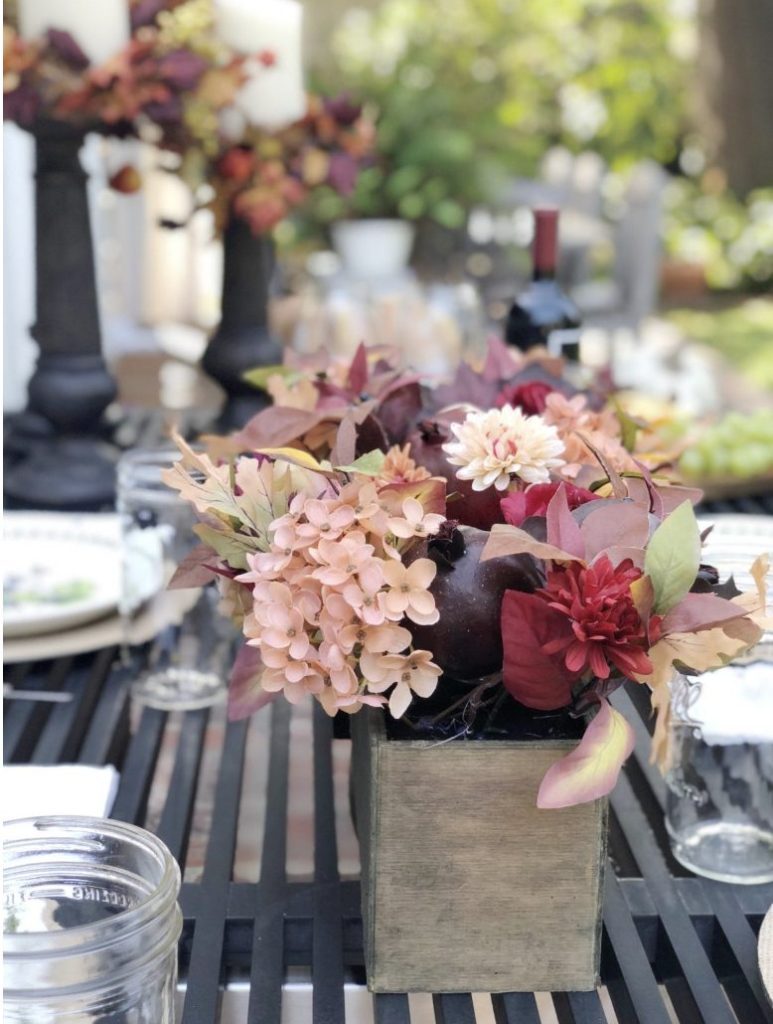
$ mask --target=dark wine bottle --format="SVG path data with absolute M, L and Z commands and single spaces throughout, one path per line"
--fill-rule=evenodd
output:
M 556 279 L 558 224 L 558 210 L 551 208 L 534 209 L 535 229 L 533 243 L 533 275 L 531 284 L 516 300 L 509 311 L 505 332 L 506 343 L 525 351 L 534 346 L 545 346 L 550 353 L 574 362 L 579 361 L 580 331 L 581 322 L 579 312 L 573 302 L 561 289 Z

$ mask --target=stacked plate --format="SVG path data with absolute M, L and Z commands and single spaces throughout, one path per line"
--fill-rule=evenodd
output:
M 44 513 L 10 512 L 4 516 L 3 604 L 3 625 L 5 638 L 39 635 L 65 630 L 102 617 L 117 609 L 121 592 L 121 558 L 119 521 L 115 515 L 95 516 Z
M 122 591 L 122 553 L 120 520 L 116 514 L 80 514 L 37 512 L 6 512 L 3 518 L 3 610 L 4 658 L 5 662 L 76 654 L 121 642 L 123 637 L 119 608 Z M 143 566 L 141 583 L 142 599 L 146 603 L 163 585 L 163 566 L 160 562 Z

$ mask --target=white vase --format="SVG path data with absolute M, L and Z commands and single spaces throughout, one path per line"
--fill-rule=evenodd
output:
M 411 223 L 397 219 L 363 219 L 338 222 L 332 226 L 333 244 L 347 275 L 354 278 L 373 280 L 396 277 L 403 273 L 408 265 L 415 233 L 414 227 Z

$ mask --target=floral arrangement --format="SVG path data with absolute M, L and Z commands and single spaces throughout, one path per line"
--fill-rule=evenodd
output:
M 309 95 L 307 114 L 302 120 L 277 133 L 270 134 L 255 128 L 245 127 L 234 145 L 224 138 L 209 166 L 200 167 L 194 148 L 182 143 L 183 162 L 181 172 L 195 191 L 205 184 L 214 190 L 214 197 L 206 204 L 215 211 L 216 225 L 222 229 L 232 213 L 246 220 L 256 235 L 268 231 L 294 208 L 306 202 L 312 192 L 323 187 L 341 196 L 348 196 L 356 185 L 361 169 L 370 163 L 375 129 L 360 107 L 345 96 L 330 98 Z M 166 148 L 175 148 L 175 140 L 170 136 L 165 139 Z
M 178 438 L 183 458 L 167 473 L 167 482 L 197 508 L 201 543 L 180 568 L 175 583 L 185 587 L 218 578 L 226 607 L 246 637 L 231 678 L 230 714 L 239 718 L 282 694 L 292 702 L 311 694 L 331 714 L 385 704 L 389 715 L 424 733 L 471 734 L 481 714 L 591 717 L 578 748 L 549 768 L 538 793 L 539 807 L 562 807 L 608 794 L 633 743 L 632 729 L 608 699 L 627 679 L 650 686 L 658 718 L 652 753 L 663 764 L 667 759 L 669 683 L 674 667 L 692 674 L 720 666 L 758 641 L 765 625 L 765 556 L 751 568 L 758 592 L 744 595 L 700 560 L 702 539 L 692 504 L 701 496 L 638 459 L 635 430 L 602 394 L 574 393 L 543 356 L 526 360 L 493 342 L 483 368 L 462 367 L 453 383 L 431 391 L 391 362 L 387 353 L 360 348 L 351 363 L 299 360 L 262 372 L 262 382 L 279 401 L 230 438 L 208 438 L 208 452 L 197 454 Z M 482 404 L 459 403 L 459 387 Z
M 28 128 L 37 118 L 50 118 L 121 134 L 130 131 L 138 120 L 159 126 L 173 122 L 190 124 L 193 132 L 201 120 L 200 107 L 216 113 L 230 105 L 243 79 L 243 58 L 235 55 L 213 36 L 211 4 L 206 0 L 188 0 L 182 3 L 133 3 L 131 7 L 132 35 L 125 47 L 101 65 L 93 65 L 70 33 L 51 28 L 42 39 L 23 40 L 12 25 L 4 24 L 4 116 Z
M 11 25 L 4 25 L 4 117 L 28 128 L 44 117 L 119 136 L 133 133 L 180 156 L 179 173 L 197 196 L 194 208 L 211 207 L 220 231 L 233 215 L 244 218 L 255 233 L 267 232 L 308 197 L 311 190 L 324 186 L 344 196 L 354 189 L 361 166 L 366 166 L 373 143 L 373 127 L 357 106 L 344 97 L 334 99 L 310 98 L 306 117 L 283 131 L 269 132 L 246 125 L 233 106 L 238 90 L 245 83 L 247 56 L 237 54 L 216 37 L 212 0 L 137 0 L 131 6 L 132 36 L 125 48 L 101 65 L 93 67 L 72 35 L 52 28 L 43 39 L 23 40 Z M 110 182 L 119 191 L 134 192 L 142 185 L 137 169 L 126 166 Z M 266 70 L 276 62 L 273 53 L 267 49 L 256 55 Z

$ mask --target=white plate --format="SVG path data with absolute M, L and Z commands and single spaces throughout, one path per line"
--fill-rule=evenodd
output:
M 68 629 L 103 617 L 118 608 L 121 591 L 121 547 L 119 518 L 114 515 L 99 515 L 23 512 L 7 512 L 3 522 L 3 626 L 6 637 L 33 636 Z

